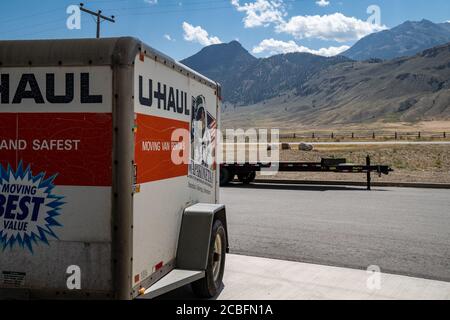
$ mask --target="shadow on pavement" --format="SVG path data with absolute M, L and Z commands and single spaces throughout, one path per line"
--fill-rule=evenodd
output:
M 368 192 L 365 186 L 344 186 L 326 185 L 288 184 L 270 184 L 254 183 L 246 185 L 239 183 L 231 183 L 228 185 L 221 188 L 234 188 L 251 189 L 286 190 L 316 191 L 361 191 Z M 384 191 L 388 190 L 373 187 L 371 191 L 373 192 Z
M 155 300 L 199 300 L 199 298 L 193 292 L 190 284 L 189 284 L 155 298 Z M 224 285 L 222 283 L 222 286 L 219 291 L 217 295 L 209 300 L 216 300 L 220 295 L 224 289 Z

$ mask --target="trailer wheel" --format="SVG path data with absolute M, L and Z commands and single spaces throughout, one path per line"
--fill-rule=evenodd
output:
M 206 276 L 204 278 L 192 283 L 192 289 L 197 296 L 203 298 L 212 298 L 217 294 L 222 284 L 225 264 L 226 246 L 226 233 L 223 224 L 220 220 L 216 220 L 214 223 L 211 235 L 209 252 L 206 272 Z
M 256 177 L 256 173 L 254 172 L 250 172 L 250 173 L 239 175 L 238 176 L 239 181 L 244 184 L 248 184 L 254 181 Z
M 220 186 L 224 186 L 228 184 L 231 180 L 231 174 L 229 170 L 225 168 L 221 168 L 220 171 Z

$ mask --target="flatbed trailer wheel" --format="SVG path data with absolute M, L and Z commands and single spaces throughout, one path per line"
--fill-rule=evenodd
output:
M 232 179 L 233 178 L 231 172 L 226 168 L 221 168 L 220 171 L 220 186 L 224 186 L 228 184 Z
M 193 283 L 192 284 L 192 289 L 197 296 L 203 298 L 212 298 L 219 292 L 222 282 L 224 272 L 226 251 L 226 233 L 223 224 L 220 220 L 216 220 L 213 225 L 210 242 L 210 246 L 207 265 L 206 273 L 205 277 Z
M 240 182 L 244 184 L 248 184 L 254 181 L 256 177 L 256 172 L 248 172 L 250 173 L 242 174 L 238 175 L 238 178 Z

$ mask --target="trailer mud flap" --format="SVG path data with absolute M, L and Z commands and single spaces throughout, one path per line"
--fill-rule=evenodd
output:
M 217 218 L 221 220 L 227 230 L 226 219 L 225 206 L 221 204 L 211 204 L 199 203 L 184 209 L 178 244 L 176 260 L 176 267 L 180 269 L 195 270 L 206 270 L 208 258 L 209 246 L 213 222 Z

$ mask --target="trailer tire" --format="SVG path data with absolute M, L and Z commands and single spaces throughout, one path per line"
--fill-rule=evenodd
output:
M 205 272 L 205 277 L 192 283 L 192 288 L 195 295 L 201 298 L 212 298 L 218 293 L 222 285 L 222 281 L 224 272 L 227 243 L 225 228 L 221 220 L 215 220 L 212 230 L 208 257 L 207 268 Z
M 225 168 L 221 168 L 220 171 L 220 186 L 224 186 L 228 184 L 231 180 L 231 174 L 229 170 Z
M 244 184 L 249 184 L 254 181 L 256 177 L 256 173 L 254 172 L 250 172 L 246 174 L 238 175 L 238 177 L 239 181 Z

